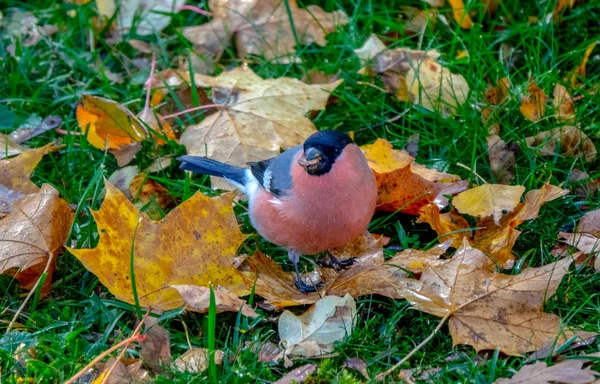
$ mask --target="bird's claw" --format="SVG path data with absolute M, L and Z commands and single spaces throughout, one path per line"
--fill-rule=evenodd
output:
M 314 285 L 308 284 L 303 281 L 300 279 L 295 279 L 294 283 L 296 287 L 301 293 L 306 294 L 310 293 L 315 292 L 317 291 L 317 287 L 321 285 L 321 283 Z
M 349 267 L 357 262 L 357 258 L 350 258 L 342 260 L 340 260 L 330 253 L 328 253 L 328 259 L 330 260 L 320 262 L 324 266 L 325 266 L 329 267 L 333 269 L 338 272 L 345 268 Z

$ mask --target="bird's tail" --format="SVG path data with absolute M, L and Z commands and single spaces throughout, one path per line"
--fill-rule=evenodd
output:
M 180 169 L 189 170 L 196 173 L 203 174 L 225 178 L 239 187 L 244 188 L 246 169 L 239 167 L 230 165 L 211 159 L 204 157 L 186 155 L 177 158 L 177 160 L 181 162 Z

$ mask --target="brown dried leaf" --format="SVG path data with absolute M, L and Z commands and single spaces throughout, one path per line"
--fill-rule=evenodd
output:
M 318 367 L 314 364 L 307 364 L 300 367 L 294 369 L 281 378 L 272 384 L 300 384 L 305 382 L 307 378 L 315 372 Z
M 15 142 L 9 135 L 0 134 L 0 158 L 2 159 L 23 153 L 29 149 L 23 147 Z
M 417 223 L 427 223 L 435 230 L 439 237 L 440 242 L 444 242 L 452 238 L 452 247 L 458 248 L 462 243 L 463 237 L 471 238 L 473 232 L 469 229 L 470 226 L 466 219 L 454 211 L 451 211 L 447 213 L 441 214 L 439 208 L 435 205 L 431 204 L 422 208 Z M 451 232 L 458 232 L 449 235 L 445 235 Z
M 549 384 L 553 383 L 574 384 L 581 384 L 592 383 L 600 373 L 592 370 L 589 367 L 584 369 L 583 366 L 590 360 L 582 359 L 573 359 L 569 360 L 564 360 L 552 366 L 548 366 L 545 362 L 540 361 L 533 364 L 523 366 L 518 372 L 509 379 L 505 378 L 501 378 L 496 381 L 497 384 Z
M 171 353 L 170 336 L 168 331 L 160 325 L 155 325 L 145 332 L 145 339 L 139 342 L 140 348 L 140 356 L 145 365 L 149 367 L 154 373 L 160 373 L 164 367 L 166 367 L 170 365 L 172 361 Z
M 586 66 L 590 56 L 592 52 L 597 44 L 597 41 L 595 41 L 589 45 L 586 50 L 583 57 L 582 61 L 572 74 L 570 79 L 571 87 L 573 88 L 577 88 L 581 86 L 582 80 L 586 75 Z
M 499 116 L 501 115 L 502 109 L 494 108 L 503 104 L 507 100 L 511 86 L 510 81 L 506 76 L 497 81 L 495 86 L 488 84 L 487 88 L 484 94 L 484 96 L 489 105 L 482 108 L 481 115 L 482 123 L 488 127 L 488 133 L 492 135 L 498 135 L 500 132 L 500 124 L 498 121 Z
M 594 160 L 597 154 L 597 151 L 593 142 L 585 133 L 578 128 L 571 126 L 564 126 L 552 129 L 548 131 L 541 132 L 534 136 L 525 138 L 528 147 L 538 147 L 542 155 L 547 156 L 554 156 L 556 152 L 557 143 L 560 143 L 561 154 L 567 157 L 575 158 L 580 157 L 584 158 L 586 162 L 590 162 Z
M 185 27 L 182 34 L 191 42 L 202 50 L 219 56 L 231 38 L 235 39 L 238 57 L 242 59 L 246 58 L 250 55 L 261 55 L 268 59 L 272 59 L 280 63 L 289 63 L 295 61 L 293 56 L 296 46 L 296 35 L 300 44 L 308 44 L 315 43 L 324 47 L 327 43 L 326 34 L 334 32 L 337 27 L 345 25 L 348 21 L 347 16 L 341 11 L 328 13 L 318 6 L 310 5 L 304 9 L 299 9 L 295 0 L 288 1 L 296 33 L 294 34 L 284 2 L 280 0 L 211 0 L 209 6 L 213 15 L 212 21 L 199 26 Z
M 189 350 L 175 360 L 173 364 L 175 369 L 181 372 L 203 373 L 208 368 L 209 362 L 209 351 L 205 348 L 194 348 Z M 220 350 L 215 350 L 214 355 L 215 364 L 221 365 L 225 354 Z
M 37 281 L 48 264 L 47 275 L 42 290 L 43 295 L 47 294 L 51 285 L 52 275 L 57 255 L 67 238 L 73 218 L 72 210 L 64 200 L 60 199 L 58 191 L 48 184 L 44 184 L 38 193 L 29 195 L 15 202 L 13 212 L 0 220 L 0 273 L 10 272 L 15 274 L 15 278 L 27 289 L 31 289 Z
M 509 145 L 497 135 L 492 135 L 487 138 L 488 154 L 490 164 L 490 168 L 496 182 L 500 184 L 510 185 L 515 177 L 515 171 L 516 159 L 515 155 L 519 148 L 517 145 Z
M 554 93 L 553 104 L 555 112 L 556 119 L 561 122 L 573 123 L 575 116 L 575 109 L 574 100 L 563 85 L 557 83 L 555 86 Z
M 361 359 L 359 358 L 349 358 L 344 363 L 345 367 L 358 371 L 366 380 L 370 380 L 370 378 L 367 370 L 367 366 L 365 362 Z
M 168 190 L 161 185 L 156 181 L 147 177 L 145 173 L 140 173 L 131 180 L 129 187 L 129 191 L 134 200 L 139 200 L 144 206 L 154 200 L 162 210 L 165 210 L 174 206 L 175 206 L 175 202 Z
M 600 177 L 595 179 L 591 179 L 589 175 L 585 172 L 578 169 L 573 169 L 569 175 L 569 185 L 572 190 L 574 195 L 577 195 L 580 199 L 585 200 L 589 200 L 593 198 L 597 193 L 600 186 Z
M 201 286 L 189 285 L 171 285 L 171 287 L 177 290 L 185 302 L 186 307 L 198 312 L 204 312 L 208 311 L 210 303 L 210 288 Z M 218 288 L 213 290 L 217 311 L 225 311 L 236 312 L 241 311 L 244 316 L 251 317 L 258 317 L 257 313 L 235 294 L 223 288 Z
M 537 122 L 545 115 L 546 105 L 548 98 L 542 89 L 530 78 L 530 83 L 528 86 L 528 90 L 529 96 L 522 96 L 522 102 L 520 108 L 521 113 L 528 119 L 533 122 Z
M 577 231 L 575 232 L 582 233 L 587 233 L 600 238 L 600 208 L 592 211 L 588 212 L 581 218 L 577 227 Z
M 420 280 L 410 287 L 408 300 L 419 310 L 441 317 L 449 315 L 449 327 L 454 345 L 465 344 L 473 346 L 476 351 L 499 348 L 501 352 L 510 355 L 518 355 L 541 348 L 550 340 L 557 340 L 563 342 L 577 333 L 562 329 L 559 316 L 542 312 L 545 299 L 553 295 L 571 263 L 569 258 L 538 268 L 530 268 L 518 275 L 507 275 L 491 272 L 484 268 L 489 262 L 488 257 L 482 252 L 471 247 L 465 238 L 463 245 L 451 259 L 436 266 L 430 266 L 425 269 Z
M 431 8 L 424 10 L 410 6 L 400 6 L 401 16 L 404 21 L 403 27 L 405 33 L 411 35 L 423 33 L 428 27 L 434 30 L 437 19 L 438 12 L 435 8 Z

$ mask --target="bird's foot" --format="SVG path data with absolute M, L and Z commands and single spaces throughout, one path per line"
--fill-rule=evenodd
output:
M 317 291 L 317 287 L 322 283 L 314 285 L 305 283 L 303 280 L 298 278 L 294 280 L 294 283 L 296 287 L 301 293 L 306 294 L 310 293 L 315 292 Z
M 329 260 L 320 262 L 322 263 L 320 264 L 324 266 L 330 267 L 336 271 L 340 271 L 345 268 L 349 267 L 357 262 L 357 258 L 352 258 L 341 260 L 340 260 L 336 257 L 330 252 L 328 250 L 327 255 L 328 253 L 328 258 Z

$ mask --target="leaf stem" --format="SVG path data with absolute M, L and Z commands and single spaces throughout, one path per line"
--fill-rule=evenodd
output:
M 204 105 L 192 108 L 182 111 L 174 113 L 170 115 L 162 116 L 166 119 L 171 118 L 185 114 L 199 110 L 202 110 L 214 108 L 224 108 L 224 106 L 223 105 L 215 104 L 207 104 L 209 105 Z

